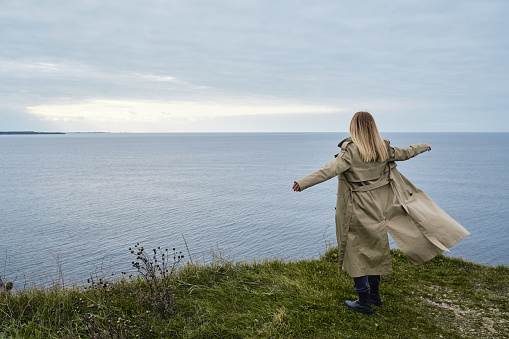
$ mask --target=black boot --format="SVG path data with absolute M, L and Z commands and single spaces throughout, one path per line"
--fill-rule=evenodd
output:
M 371 306 L 371 302 L 369 296 L 369 291 L 364 292 L 358 293 L 359 295 L 359 299 L 353 302 L 348 300 L 344 302 L 344 305 L 353 310 L 364 314 L 372 314 L 374 311 Z
M 369 297 L 371 304 L 380 307 L 383 305 L 379 292 L 379 285 L 370 285 Z

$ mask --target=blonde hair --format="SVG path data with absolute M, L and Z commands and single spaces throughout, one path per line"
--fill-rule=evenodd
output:
M 369 112 L 361 111 L 356 113 L 355 113 L 351 121 L 350 128 L 350 133 L 353 141 L 357 146 L 359 150 L 361 158 L 364 162 L 381 162 L 387 160 L 388 156 L 388 151 L 382 139 L 379 134 L 376 124 L 372 116 Z

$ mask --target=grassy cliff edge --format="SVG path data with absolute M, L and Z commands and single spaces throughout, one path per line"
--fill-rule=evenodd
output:
M 100 281 L 91 282 L 87 288 L 73 288 L 40 290 L 31 289 L 12 294 L 6 292 L 0 293 L 0 338 L 15 337 L 56 338 L 297 338 L 509 338 L 509 267 L 503 265 L 492 267 L 440 255 L 424 265 L 413 266 L 399 250 L 392 250 L 394 275 L 382 277 L 381 292 L 385 306 L 376 309 L 375 314 L 368 316 L 351 311 L 341 304 L 346 299 L 353 300 L 357 298 L 352 285 L 352 280 L 345 272 L 339 277 L 337 271 L 337 248 L 331 248 L 317 259 L 293 261 L 267 260 L 248 263 L 221 260 L 205 265 L 184 264 L 163 284 L 151 282 L 144 274 L 120 279 L 114 282 Z

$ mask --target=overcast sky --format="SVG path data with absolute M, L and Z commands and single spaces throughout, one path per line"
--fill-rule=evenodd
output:
M 370 1 L 222 0 L 150 0 L 140 1 L 82 0 L 78 1 L 2 0 L 0 4 L 0 130 L 150 132 L 239 131 L 347 131 L 351 117 L 356 111 L 367 110 L 373 113 L 381 131 L 509 131 L 509 0 L 443 1 L 376 0 Z

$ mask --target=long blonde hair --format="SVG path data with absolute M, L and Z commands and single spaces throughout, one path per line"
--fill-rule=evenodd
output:
M 358 147 L 361 157 L 364 162 L 381 162 L 387 160 L 388 156 L 388 151 L 382 139 L 379 134 L 376 124 L 372 116 L 369 112 L 362 111 L 355 113 L 351 121 L 350 128 L 350 133 L 353 141 Z

